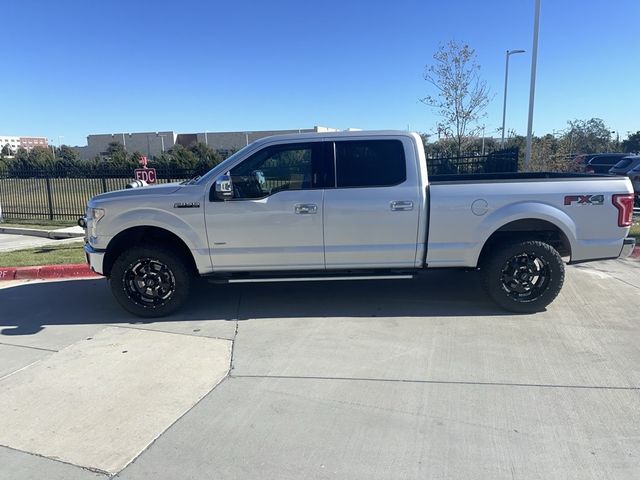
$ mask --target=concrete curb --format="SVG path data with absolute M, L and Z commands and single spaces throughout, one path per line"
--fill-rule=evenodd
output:
M 632 252 L 629 258 L 640 259 L 640 246 L 636 246 Z
M 47 230 L 12 227 L 4 227 L 0 226 L 0 234 L 9 234 L 31 236 L 54 239 L 78 238 L 84 236 L 84 233 L 56 230 Z
M 98 277 L 99 275 L 93 272 L 87 264 L 70 264 L 68 265 L 51 265 L 41 266 L 19 267 L 0 267 L 0 281 L 7 280 L 36 279 L 52 279 L 75 278 L 83 278 Z

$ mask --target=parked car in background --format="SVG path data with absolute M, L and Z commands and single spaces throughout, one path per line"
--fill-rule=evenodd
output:
M 624 157 L 610 169 L 608 173 L 613 174 L 620 175 L 624 175 L 636 167 L 640 165 L 640 155 L 631 155 Z
M 632 183 L 635 195 L 635 206 L 640 207 L 640 164 L 631 170 L 627 172 L 627 175 L 630 179 Z
M 585 173 L 605 174 L 609 172 L 610 169 L 625 157 L 630 155 L 627 153 L 602 153 L 600 154 L 591 154 L 578 157 L 578 165 L 582 165 L 578 168 Z

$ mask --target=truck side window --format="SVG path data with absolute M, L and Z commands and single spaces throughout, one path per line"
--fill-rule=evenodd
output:
M 401 141 L 395 140 L 366 140 L 362 141 L 335 141 L 335 149 L 337 188 L 360 187 L 380 187 L 398 185 L 406 180 L 406 165 L 403 145 Z
M 316 147 L 311 144 L 293 144 L 273 147 L 268 147 L 256 153 L 235 167 L 230 171 L 234 192 L 234 199 L 249 199 L 262 198 L 276 193 L 283 190 L 301 190 L 313 188 L 313 165 Z

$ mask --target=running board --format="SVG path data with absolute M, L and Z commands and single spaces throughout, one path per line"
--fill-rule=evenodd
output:
M 278 282 L 318 281 L 338 281 L 361 280 L 385 280 L 410 279 L 415 277 L 412 275 L 368 275 L 366 276 L 339 276 L 297 277 L 275 277 L 253 278 L 247 278 L 235 279 L 231 278 L 226 281 L 229 283 L 255 283 Z

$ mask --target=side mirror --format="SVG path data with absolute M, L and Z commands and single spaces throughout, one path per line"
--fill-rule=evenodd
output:
M 228 171 L 227 174 L 222 175 L 215 181 L 213 190 L 212 195 L 213 199 L 221 201 L 229 200 L 233 198 L 233 186 L 231 178 Z

